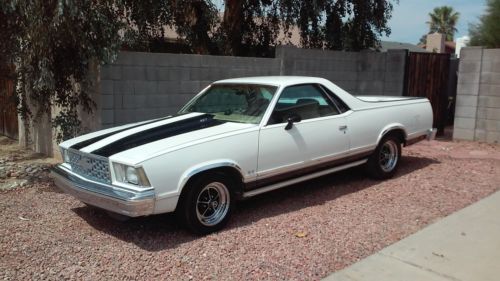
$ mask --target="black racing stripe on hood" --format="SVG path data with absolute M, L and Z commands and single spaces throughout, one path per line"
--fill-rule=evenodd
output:
M 97 142 L 103 139 L 127 130 L 135 128 L 141 126 L 168 119 L 175 117 L 180 115 L 172 115 L 174 116 L 170 116 L 156 119 L 145 122 L 140 124 L 115 131 L 106 134 L 100 135 L 90 139 L 82 141 L 71 146 L 70 147 L 70 148 L 78 150 L 85 147 Z
M 136 133 L 125 137 L 98 149 L 90 153 L 107 157 L 108 157 L 117 153 L 155 141 L 182 134 L 202 129 L 219 125 L 225 123 L 224 121 L 216 120 L 212 114 L 205 114 L 203 115 L 197 116 L 153 128 Z

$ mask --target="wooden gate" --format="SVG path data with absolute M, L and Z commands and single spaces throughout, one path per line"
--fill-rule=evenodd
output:
M 450 54 L 424 53 L 416 53 L 410 52 L 407 64 L 406 96 L 427 97 L 431 103 L 434 115 L 433 126 L 438 129 L 438 133 L 442 133 L 446 124 L 447 116 L 448 92 L 447 90 L 449 77 Z
M 14 139 L 18 139 L 18 117 L 16 108 L 14 82 L 12 78 L 13 68 L 4 65 L 0 65 L 0 135 L 4 135 Z

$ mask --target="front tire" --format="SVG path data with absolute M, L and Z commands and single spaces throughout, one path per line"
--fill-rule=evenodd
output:
M 390 178 L 394 175 L 397 170 L 400 161 L 401 155 L 401 144 L 400 139 L 393 135 L 389 135 L 384 137 L 383 137 L 379 144 L 373 153 L 370 157 L 367 163 L 367 170 L 370 175 L 374 178 L 379 179 L 386 179 Z
M 206 234 L 220 230 L 226 225 L 232 213 L 234 205 L 234 194 L 231 189 L 234 185 L 232 180 L 227 176 L 221 173 L 201 175 L 189 182 L 186 192 L 181 198 L 180 205 L 177 212 L 178 216 L 188 229 L 197 234 Z

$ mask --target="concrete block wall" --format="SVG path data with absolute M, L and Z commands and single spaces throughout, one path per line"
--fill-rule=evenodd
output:
M 276 58 L 256 58 L 156 53 L 126 52 L 120 53 L 116 62 L 101 67 L 99 78 L 100 99 L 96 102 L 100 105 L 100 127 L 105 128 L 127 123 L 160 117 L 176 113 L 193 96 L 213 81 L 228 78 L 271 75 L 302 75 L 323 77 L 332 81 L 353 94 L 362 95 L 402 95 L 403 91 L 406 54 L 405 50 L 391 50 L 385 53 L 368 52 L 364 53 L 299 49 L 294 47 L 281 46 L 276 49 Z
M 390 50 L 384 53 L 370 52 L 349 52 L 305 49 L 301 49 L 290 46 L 282 46 L 277 48 L 276 55 L 282 62 L 282 75 L 298 75 L 322 77 L 330 80 L 349 92 L 356 95 L 384 95 L 401 96 L 403 92 L 407 52 L 406 50 Z
M 228 78 L 250 76 L 279 75 L 281 65 L 279 59 L 193 55 L 156 53 L 122 52 L 113 64 L 102 66 L 100 71 L 101 113 L 101 127 L 105 128 L 122 124 L 165 116 L 176 113 L 188 100 L 213 81 Z
M 454 139 L 472 140 L 494 143 L 500 143 L 500 49 L 484 49 L 479 47 L 461 49 L 455 113 L 454 131 L 453 136 Z

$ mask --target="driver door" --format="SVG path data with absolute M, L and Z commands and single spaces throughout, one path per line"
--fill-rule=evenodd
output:
M 321 169 L 336 159 L 340 158 L 348 152 L 349 146 L 349 139 L 347 133 L 346 121 L 339 109 L 328 97 L 317 84 L 305 84 L 286 87 L 280 96 L 267 125 L 260 129 L 257 176 L 261 186 L 299 176 L 305 172 L 312 172 L 316 169 Z M 290 118 L 297 120 L 290 127 L 286 121 Z

